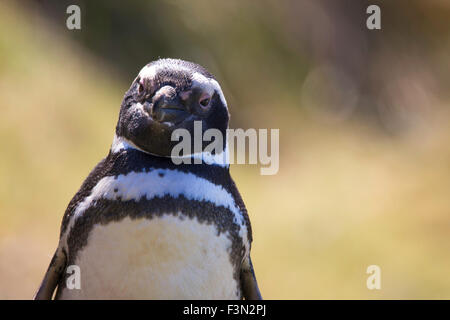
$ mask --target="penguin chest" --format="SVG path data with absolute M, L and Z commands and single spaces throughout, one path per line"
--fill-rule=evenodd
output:
M 195 217 L 191 218 L 179 214 L 175 215 L 168 214 L 146 218 L 134 218 L 126 217 L 119 221 L 111 221 L 106 224 L 95 224 L 89 234 L 87 243 L 77 254 L 74 264 L 80 268 L 80 289 L 72 289 L 64 288 L 61 292 L 60 299 L 231 299 L 240 299 L 239 285 L 234 276 L 235 270 L 230 258 L 232 243 L 227 232 L 219 233 L 215 225 L 210 223 L 200 222 Z

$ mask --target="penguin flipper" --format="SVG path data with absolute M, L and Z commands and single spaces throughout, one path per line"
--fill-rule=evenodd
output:
M 57 249 L 53 257 L 47 270 L 43 280 L 33 300 L 51 300 L 55 289 L 60 279 L 66 264 L 66 256 L 61 250 Z
M 258 286 L 250 256 L 248 256 L 244 261 L 241 268 L 240 278 L 242 291 L 243 293 L 243 297 L 246 300 L 263 300 L 260 292 Z

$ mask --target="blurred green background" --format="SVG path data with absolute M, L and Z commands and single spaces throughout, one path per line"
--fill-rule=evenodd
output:
M 91 169 L 107 153 L 112 140 L 122 97 L 142 66 L 159 57 L 183 58 L 204 65 L 219 79 L 229 104 L 233 128 L 280 128 L 280 170 L 276 176 L 260 176 L 258 166 L 233 165 L 231 170 L 248 208 L 254 231 L 253 260 L 263 297 L 270 299 L 351 299 L 450 298 L 450 68 L 450 2 L 446 1 L 189 1 L 1 1 L 0 9 L 0 299 L 29 299 L 35 293 L 57 244 L 61 219 L 67 204 Z M 66 28 L 66 7 L 74 3 L 81 5 L 82 29 L 71 31 Z M 381 6 L 382 30 L 370 31 L 365 27 L 369 3 Z M 366 268 L 373 263 L 381 268 L 381 290 L 368 290 Z

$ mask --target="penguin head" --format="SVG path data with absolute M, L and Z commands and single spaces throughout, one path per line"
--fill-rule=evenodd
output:
M 226 129 L 228 128 L 229 116 L 227 105 L 220 86 L 213 76 L 204 68 L 194 63 L 176 59 L 160 59 L 146 65 L 140 72 L 125 95 L 121 106 L 118 123 L 116 129 L 116 138 L 121 138 L 130 142 L 143 151 L 149 153 L 160 156 L 170 156 L 172 149 L 179 141 L 172 141 L 172 133 L 177 129 L 187 129 L 191 135 L 192 145 L 194 138 L 194 122 L 201 121 L 202 134 L 209 129 L 218 129 L 222 134 L 224 147 L 226 143 Z M 208 143 L 202 142 L 203 148 Z

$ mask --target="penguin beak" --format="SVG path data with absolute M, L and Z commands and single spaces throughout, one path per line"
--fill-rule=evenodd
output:
M 177 124 L 181 122 L 191 115 L 186 104 L 184 102 L 177 94 L 174 87 L 169 86 L 165 86 L 160 89 L 155 95 L 153 99 L 153 104 L 151 112 L 154 119 L 159 122 L 169 122 L 175 124 Z
M 180 103 L 179 99 L 169 99 L 171 100 L 164 99 L 163 101 L 155 104 L 153 109 L 154 119 L 160 122 L 168 122 L 177 123 L 183 120 L 188 116 L 189 116 L 189 112 L 186 110 L 185 106 Z

